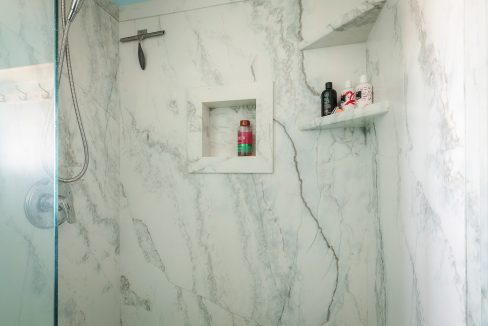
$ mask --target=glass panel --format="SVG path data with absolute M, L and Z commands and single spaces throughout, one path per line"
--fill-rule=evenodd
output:
M 0 326 L 55 326 L 56 313 L 55 294 L 56 277 L 55 258 L 56 228 L 54 207 L 57 207 L 56 188 L 55 100 L 55 9 L 55 0 L 20 1 L 16 0 L 1 0 L 0 5 L 0 273 Z

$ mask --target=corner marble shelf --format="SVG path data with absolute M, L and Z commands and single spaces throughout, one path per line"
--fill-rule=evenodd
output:
M 329 24 L 322 35 L 319 38 L 312 42 L 302 44 L 301 50 L 307 50 L 321 48 L 344 45 L 366 42 L 371 31 L 382 9 L 386 2 L 386 0 L 367 0 L 358 7 L 342 16 L 336 23 Z
M 299 125 L 299 130 L 306 131 L 323 129 L 346 128 L 351 128 L 366 127 L 377 118 L 385 114 L 389 111 L 389 104 L 385 102 L 382 102 L 373 104 L 361 109 L 355 109 L 351 111 L 338 113 L 331 115 L 314 119 L 310 122 Z

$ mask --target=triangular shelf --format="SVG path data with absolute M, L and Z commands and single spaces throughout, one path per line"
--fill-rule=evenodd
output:
M 389 104 L 386 102 L 381 102 L 372 104 L 364 108 L 357 108 L 347 112 L 338 113 L 323 117 L 316 118 L 310 122 L 299 125 L 299 129 L 303 131 L 340 128 L 355 128 L 368 126 L 372 121 L 388 112 L 389 108 Z
M 364 2 L 357 8 L 348 12 L 335 23 L 329 24 L 323 34 L 319 38 L 312 42 L 302 44 L 301 49 L 306 50 L 343 45 L 366 42 L 371 31 L 382 9 L 386 2 L 386 0 L 370 0 Z

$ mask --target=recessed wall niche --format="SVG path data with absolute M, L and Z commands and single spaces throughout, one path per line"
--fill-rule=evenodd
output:
M 194 173 L 273 173 L 273 83 L 255 83 L 243 85 L 200 88 L 189 91 L 188 122 L 188 146 L 189 172 Z M 253 156 L 237 157 L 237 132 L 240 120 L 250 120 L 254 137 Z
M 257 135 L 256 130 L 256 99 L 248 99 L 250 100 L 210 103 L 203 103 L 203 125 L 208 125 L 207 132 L 203 133 L 202 142 L 203 157 L 212 157 L 225 156 L 230 157 L 235 156 L 236 150 L 236 132 L 237 128 L 236 123 L 241 120 L 249 120 L 253 131 L 253 135 Z M 253 156 L 255 156 L 255 141 L 256 137 L 254 137 L 253 148 Z

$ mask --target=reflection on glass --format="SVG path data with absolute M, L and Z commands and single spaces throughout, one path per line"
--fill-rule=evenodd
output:
M 55 188 L 54 79 L 54 64 L 38 64 L 0 70 L 0 255 L 0 324 L 6 326 L 54 325 L 54 281 L 55 263 L 54 258 L 55 230 L 54 226 Z
M 55 285 L 55 209 L 55 187 L 56 169 L 54 77 L 55 73 L 55 0 L 20 1 L 16 0 L 0 0 L 0 7 L 0 276 L 0 326 L 52 326 L 56 324 Z

